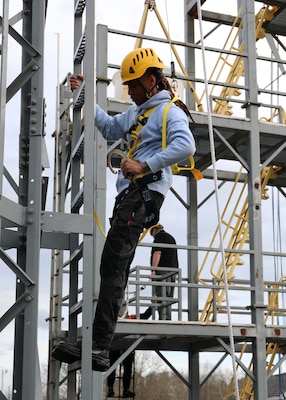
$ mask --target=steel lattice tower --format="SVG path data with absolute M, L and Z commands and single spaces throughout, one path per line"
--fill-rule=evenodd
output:
M 2 264 L 15 275 L 15 302 L 0 318 L 1 333 L 12 320 L 15 324 L 13 382 L 12 400 L 38 400 L 43 398 L 37 347 L 40 253 L 43 248 L 52 250 L 51 265 L 50 327 L 49 354 L 57 340 L 82 341 L 82 362 L 69 367 L 67 374 L 67 394 L 69 400 L 77 400 L 80 386 L 82 400 L 102 400 L 104 380 L 108 373 L 93 373 L 91 369 L 91 327 L 98 294 L 100 255 L 104 240 L 94 216 L 95 211 L 105 230 L 106 198 L 106 169 L 108 153 L 121 144 L 105 142 L 94 126 L 95 102 L 112 115 L 126 110 L 128 103 L 107 98 L 107 88 L 110 81 L 108 69 L 119 69 L 109 61 L 107 49 L 110 34 L 120 37 L 127 35 L 148 40 L 143 34 L 134 34 L 95 24 L 95 2 L 90 0 L 74 0 L 74 74 L 83 73 L 86 78 L 80 89 L 71 94 L 67 75 L 58 89 L 58 120 L 55 132 L 53 210 L 46 210 L 46 196 L 48 180 L 45 176 L 47 155 L 45 151 L 45 103 L 43 91 L 44 83 L 44 34 L 48 0 L 25 1 L 21 10 L 11 17 L 9 10 L 10 1 L 4 0 L 1 13 L 0 152 L 0 222 L 1 226 L 0 253 Z M 204 1 L 203 22 L 235 27 L 238 31 L 237 42 L 240 48 L 224 49 L 208 46 L 207 51 L 233 58 L 230 80 L 212 78 L 212 83 L 223 89 L 211 98 L 214 105 L 212 118 L 216 136 L 215 145 L 217 159 L 236 161 L 246 169 L 238 181 L 247 183 L 247 226 L 243 224 L 243 233 L 247 231 L 246 248 L 232 247 L 227 249 L 228 261 L 236 255 L 247 257 L 249 276 L 243 283 L 232 275 L 228 276 L 232 289 L 247 291 L 250 302 L 243 310 L 232 307 L 233 315 L 239 313 L 241 320 L 232 327 L 237 352 L 245 342 L 253 360 L 253 368 L 236 358 L 237 364 L 243 369 L 247 377 L 241 396 L 250 389 L 254 400 L 267 400 L 267 380 L 284 361 L 286 326 L 265 320 L 269 315 L 284 316 L 285 311 L 278 301 L 285 288 L 283 280 L 265 283 L 265 257 L 286 257 L 283 252 L 264 250 L 262 238 L 263 225 L 261 207 L 261 195 L 264 189 L 262 175 L 264 168 L 278 167 L 275 178 L 267 176 L 267 184 L 276 187 L 285 201 L 285 114 L 281 106 L 261 102 L 261 94 L 285 98 L 285 90 L 263 89 L 259 85 L 257 64 L 261 62 L 273 62 L 285 74 L 285 57 L 280 56 L 275 40 L 279 44 L 282 54 L 286 54 L 280 36 L 285 36 L 285 0 L 265 1 L 265 6 L 277 7 L 272 19 L 262 16 L 263 25 L 257 25 L 255 7 L 260 1 L 237 0 L 237 18 L 207 10 L 209 1 Z M 220 321 L 219 314 L 226 311 L 218 296 L 225 297 L 220 273 L 204 286 L 203 280 L 198 282 L 201 254 L 207 251 L 220 252 L 216 245 L 207 249 L 199 244 L 199 217 L 198 184 L 191 173 L 185 172 L 179 177 L 184 180 L 187 196 L 186 201 L 173 189 L 176 199 L 184 204 L 187 229 L 187 263 L 183 276 L 178 278 L 176 306 L 178 320 L 173 322 L 131 320 L 118 322 L 114 345 L 128 353 L 136 349 L 155 350 L 160 356 L 162 350 L 187 352 L 189 361 L 189 399 L 200 399 L 200 354 L 211 349 L 223 354 L 222 358 L 230 353 L 228 323 Z M 202 82 L 195 61 L 201 48 L 195 33 L 197 18 L 196 0 L 185 0 L 185 42 L 178 44 L 185 47 L 187 75 L 179 77 L 193 87 L 185 98 L 195 120 L 193 131 L 197 142 L 196 165 L 208 180 L 212 178 L 207 116 L 194 94 Z M 60 364 L 49 356 L 47 400 L 59 399 Z M 21 68 L 10 84 L 6 82 L 11 60 L 9 56 L 11 37 L 17 45 L 21 56 Z M 265 36 L 272 53 L 271 58 L 256 53 L 258 26 Z M 18 173 L 6 161 L 10 148 L 15 142 L 15 131 L 18 137 Z M 208 288 L 212 294 L 204 315 L 200 305 L 201 290 Z M 259 113 L 261 107 L 278 110 L 274 117 L 262 122 Z M 233 182 L 236 178 L 230 171 L 220 171 L 219 178 L 222 182 Z M 230 104 L 239 105 L 243 113 L 239 118 L 230 112 Z M 10 118 L 19 122 L 14 131 L 8 130 Z M 137 285 L 135 274 L 141 270 L 136 267 L 130 284 Z M 138 310 L 142 303 L 138 294 L 134 307 Z M 11 118 L 10 103 L 18 104 Z M 68 329 L 63 329 L 62 316 L 68 320 Z M 267 356 L 273 357 L 268 364 L 273 368 L 266 369 Z M 237 100 L 232 97 L 241 91 L 243 95 Z M 243 77 L 243 84 L 235 80 L 237 76 Z M 153 2 L 145 1 L 146 11 Z M 171 40 L 159 40 L 168 46 Z M 237 260 L 231 265 L 236 266 L 241 260 Z M 80 371 L 81 385 L 77 382 Z

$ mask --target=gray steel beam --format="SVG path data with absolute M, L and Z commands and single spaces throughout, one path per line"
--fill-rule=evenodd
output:
M 100 388 L 96 383 L 96 377 L 92 370 L 91 354 L 92 352 L 92 330 L 94 314 L 94 269 L 100 267 L 95 264 L 94 255 L 94 242 L 95 222 L 93 217 L 93 213 L 95 209 L 95 196 L 94 192 L 95 188 L 95 172 L 98 166 L 98 152 L 95 151 L 95 146 L 99 145 L 95 141 L 95 128 L 94 121 L 96 92 L 95 88 L 96 82 L 96 67 L 95 63 L 96 43 L 96 31 L 95 22 L 96 18 L 95 7 L 95 1 L 86 1 L 85 49 L 83 62 L 85 81 L 85 96 L 89 100 L 85 102 L 84 115 L 84 213 L 89 215 L 91 220 L 93 229 L 92 234 L 86 234 L 83 238 L 83 288 L 82 311 L 82 343 L 81 388 L 82 398 L 88 400 L 96 399 L 96 393 L 100 392 Z
M 197 13 L 197 0 L 185 0 L 185 12 L 192 14 L 192 15 Z M 201 4 L 203 4 L 207 1 L 205 0 L 201 0 Z
M 145 335 L 163 335 L 168 334 L 171 338 L 174 334 L 175 337 L 183 336 L 187 337 L 190 335 L 194 337 L 202 336 L 203 337 L 208 337 L 212 336 L 217 337 L 228 337 L 228 324 L 224 323 L 188 321 L 189 322 L 179 321 L 165 322 L 164 324 L 160 323 L 154 323 L 152 321 L 120 319 L 118 323 L 116 333 L 121 334 L 125 334 L 136 335 L 140 334 Z M 247 339 L 256 337 L 257 333 L 256 328 L 254 324 L 233 324 L 234 337 L 247 340 Z M 245 335 L 242 336 L 242 329 L 245 329 Z
M 5 123 L 5 103 L 9 101 L 19 89 L 22 89 L 21 116 L 21 128 L 20 142 L 25 145 L 20 149 L 19 161 L 20 171 L 20 183 L 19 191 L 8 170 L 3 165 L 3 160 L 1 156 L 1 181 L 0 214 L 5 226 L 18 228 L 18 232 L 14 230 L 14 246 L 17 250 L 17 261 L 13 260 L 5 251 L 1 249 L 1 258 L 17 277 L 16 301 L 1 318 L 1 331 L 10 321 L 15 320 L 14 360 L 13 383 L 13 400 L 29 399 L 34 400 L 42 398 L 37 346 L 38 316 L 38 291 L 39 273 L 41 194 L 42 190 L 42 164 L 41 160 L 43 133 L 43 57 L 44 5 L 43 1 L 33 3 L 28 1 L 23 4 L 23 12 L 18 14 L 12 21 L 18 21 L 20 14 L 23 20 L 23 36 L 9 26 L 8 11 L 9 1 L 4 1 L 3 17 L 1 21 L 2 28 L 1 69 L 1 134 L 2 144 L 4 143 Z M 8 32 L 20 46 L 22 51 L 22 73 L 18 76 L 24 76 L 32 62 L 33 73 L 26 75 L 25 80 L 18 79 L 17 85 L 13 84 L 5 90 L 7 67 L 7 36 Z M 18 197 L 18 204 L 2 195 L 2 176 L 5 176 Z M 28 151 L 36 157 L 28 157 Z M 1 145 L 1 155 L 4 148 L 4 145 Z M 35 56 L 38 60 L 30 60 Z M 40 51 L 34 51 L 36 46 Z
M 185 18 L 184 25 L 185 33 L 184 31 L 185 39 L 188 43 L 195 43 L 195 30 L 194 21 L 191 17 L 188 11 L 188 5 L 186 0 L 184 2 L 184 8 Z M 185 50 L 186 66 L 186 70 L 189 77 L 195 76 L 196 54 L 194 47 L 188 47 Z M 195 104 L 195 100 L 190 91 L 186 91 L 186 103 L 189 109 L 193 110 L 197 109 L 197 105 Z M 195 88 L 195 82 L 194 85 Z
M 9 268 L 14 272 L 18 279 L 22 280 L 21 281 L 25 286 L 32 287 L 36 284 L 35 283 L 13 260 L 7 253 L 0 248 L 0 257 Z
M 43 229 L 44 231 L 61 232 L 63 231 L 62 227 L 65 226 L 67 232 L 71 233 L 75 233 L 92 234 L 93 232 L 93 220 L 91 219 L 89 214 L 70 214 L 62 212 L 43 212 L 42 217 Z
M 27 216 L 26 209 L 24 206 L 20 205 L 6 197 L 7 196 L 2 195 L 0 201 L 0 216 L 1 218 L 5 217 L 9 222 L 14 224 L 14 226 L 20 226 L 22 227 L 26 225 Z
M 0 321 L 0 332 L 5 329 L 7 325 L 17 317 L 34 298 L 32 291 L 28 290 L 26 290 L 22 295 L 18 297 L 15 303 L 1 316 Z
M 193 246 L 198 246 L 198 204 L 197 181 L 193 178 L 187 178 L 187 202 L 189 205 L 187 212 L 187 244 Z M 194 344 L 189 351 L 189 381 L 191 384 L 189 392 L 189 400 L 195 398 L 199 399 L 200 381 L 200 363 L 199 352 L 196 346 Z M 189 311 L 188 319 L 191 321 L 197 321 L 199 317 L 199 296 L 198 289 L 188 288 L 188 307 Z M 188 252 L 188 283 L 197 283 L 197 276 L 199 268 L 198 261 L 198 254 L 195 250 Z
M 94 204 L 95 210 L 103 227 L 104 231 L 106 231 L 105 227 L 106 213 L 106 169 L 101 166 L 106 164 L 107 154 L 107 145 L 106 141 L 98 130 L 95 128 L 95 159 L 94 192 Z M 96 102 L 105 110 L 107 110 L 107 95 L 106 97 L 108 83 L 107 76 L 107 32 L 106 27 L 97 27 L 96 34 L 96 68 L 97 76 L 101 77 L 96 86 Z M 101 255 L 105 240 L 100 231 L 97 225 L 95 226 L 94 245 L 94 277 L 93 286 L 95 298 L 95 302 L 94 306 L 96 306 L 99 293 L 100 281 L 100 267 Z M 95 372 L 95 384 L 98 389 L 95 394 L 94 400 L 101 400 L 103 395 L 103 380 L 100 372 Z
M 8 47 L 8 37 L 9 15 L 9 1 L 5 1 L 7 2 L 3 2 L 3 9 L 2 32 L 1 55 L 1 64 L 0 87 L 0 194 L 2 195 L 3 184 L 4 168 L 4 152 L 5 130 L 5 121 L 6 99 L 7 71 Z M 0 223 L 0 229 L 1 227 L 1 221 Z M 1 201 L 0 204 L 1 207 Z
M 27 7 L 31 16 L 26 18 L 24 13 L 23 17 L 24 29 L 27 29 L 27 36 L 33 45 L 39 52 L 37 59 L 37 65 L 36 72 L 32 77 L 30 81 L 30 93 L 26 125 L 28 129 L 25 135 L 29 143 L 29 154 L 31 155 L 27 161 L 27 167 L 25 173 L 27 177 L 26 197 L 27 201 L 26 259 L 25 269 L 27 273 L 34 281 L 36 285 L 32 291 L 33 300 L 28 304 L 24 311 L 23 320 L 23 342 L 22 387 L 21 393 L 22 399 L 31 399 L 42 398 L 41 392 L 41 381 L 38 380 L 39 375 L 38 345 L 37 347 L 38 333 L 38 311 L 40 250 L 41 230 L 42 186 L 42 154 L 44 131 L 43 121 L 44 103 L 43 87 L 44 79 L 44 37 L 45 15 L 45 0 L 35 2 L 28 2 Z M 27 60 L 31 55 L 27 54 Z
M 262 250 L 262 232 L 261 209 L 260 164 L 260 136 L 258 120 L 258 86 L 250 83 L 257 81 L 256 56 L 256 32 L 254 3 L 246 0 L 238 0 L 238 8 L 242 5 L 242 12 L 241 14 L 243 22 L 242 38 L 244 45 L 244 51 L 249 55 L 244 60 L 244 66 L 246 84 L 249 88 L 246 92 L 246 101 L 248 102 L 247 115 L 251 123 L 251 133 L 248 138 L 249 142 L 249 149 L 248 162 L 250 166 L 248 183 L 249 213 L 249 225 L 250 231 L 249 235 L 250 247 L 255 252 L 250 257 L 250 265 L 251 285 L 255 287 L 254 292 L 251 292 L 251 300 L 252 322 L 257 326 L 257 337 L 253 341 L 253 367 L 255 378 L 253 382 L 255 400 L 267 400 L 267 380 L 265 360 L 266 360 L 266 338 L 264 324 L 264 312 L 265 308 L 263 288 L 264 280 Z

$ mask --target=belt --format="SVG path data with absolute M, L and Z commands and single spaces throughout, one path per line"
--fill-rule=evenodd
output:
M 141 178 L 136 179 L 136 183 L 140 188 L 146 186 L 147 184 L 155 182 L 161 180 L 163 174 L 161 170 L 160 170 L 155 173 L 151 173 L 146 175 Z

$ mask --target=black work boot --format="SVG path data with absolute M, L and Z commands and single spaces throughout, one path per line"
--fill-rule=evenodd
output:
M 124 390 L 123 393 L 123 398 L 133 398 L 135 397 L 135 393 L 130 391 L 131 390 L 126 389 L 128 390 Z
M 60 341 L 54 348 L 52 351 L 52 357 L 62 362 L 66 362 L 66 363 L 70 364 L 81 359 L 81 348 L 80 344 L 76 343 L 70 343 L 62 341 Z
M 81 359 L 81 343 L 74 343 L 76 344 L 60 341 L 54 348 L 52 352 L 52 357 L 62 362 L 66 362 L 66 363 L 70 364 Z M 109 354 L 109 350 L 99 349 L 93 346 L 92 351 L 92 369 L 96 371 L 106 371 L 110 367 Z
M 108 388 L 107 397 L 113 397 L 115 393 L 114 392 L 113 387 L 110 387 Z
M 105 371 L 110 367 L 109 352 L 108 350 L 103 349 L 99 349 L 93 346 L 92 351 L 92 369 L 95 371 Z

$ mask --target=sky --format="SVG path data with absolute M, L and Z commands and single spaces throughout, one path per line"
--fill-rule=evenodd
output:
M 53 179 L 54 145 L 52 134 L 55 129 L 55 124 L 57 72 L 59 66 L 60 82 L 73 68 L 73 3 L 69 0 L 49 0 L 46 25 L 45 40 L 45 96 L 47 105 L 46 112 L 46 143 L 51 167 L 44 172 L 50 176 L 50 183 Z M 144 8 L 144 0 L 134 0 L 123 3 L 116 0 L 97 0 L 96 5 L 96 23 L 104 24 L 115 29 L 133 32 L 138 31 Z M 44 250 L 41 254 L 41 272 L 39 318 L 39 346 L 40 364 L 47 364 L 48 325 L 46 319 L 49 314 L 49 295 L 50 251 Z M 186 234 L 185 211 L 172 194 L 169 194 L 161 212 L 161 221 L 167 230 L 175 236 L 178 244 L 186 245 Z M 183 9 L 183 1 L 156 0 L 157 8 L 173 40 L 184 41 Z M 18 138 L 19 122 L 13 115 L 19 111 L 19 96 L 7 105 L 7 124 L 10 133 L 5 142 L 5 163 L 13 177 L 17 182 L 18 169 L 17 165 L 18 149 L 14 149 L 14 140 Z M 270 251 L 273 247 L 273 224 L 278 231 L 278 223 L 285 220 L 285 204 L 280 205 L 276 195 L 269 190 L 271 199 L 263 203 L 264 228 L 263 233 L 264 237 L 265 249 Z M 199 210 L 200 229 L 199 236 L 200 245 L 208 246 L 217 223 L 214 198 Z M 12 367 L 11 360 L 13 327 L 11 323 L 4 332 L 0 334 L 0 367 L 4 373 L 4 386 L 8 391 Z M 1 315 L 11 305 L 13 301 L 15 283 L 13 274 L 0 264 L 2 280 L 6 282 L 2 289 L 0 311 Z M 108 52 L 110 58 L 114 63 L 119 64 L 124 56 L 135 47 L 133 38 L 123 48 L 115 42 L 110 44 Z M 12 81 L 19 70 L 20 64 L 15 43 L 11 42 L 9 48 L 8 57 L 10 66 L 8 80 Z M 154 36 L 165 37 L 154 12 L 149 12 L 145 34 Z M 115 177 L 108 172 L 107 211 L 107 218 L 110 214 L 115 194 L 114 181 Z M 213 188 L 213 182 L 204 179 L 199 185 L 199 203 Z M 143 248 L 138 248 L 134 262 L 141 264 L 146 260 L 146 266 L 149 262 L 149 249 Z M 172 61 L 173 57 L 168 46 L 158 46 L 158 53 L 167 65 Z M 184 183 L 182 178 L 178 177 L 174 179 L 174 186 L 185 200 L 186 192 Z M 22 4 L 21 0 L 13 0 L 10 5 L 11 17 L 17 11 L 21 9 Z M 232 0 L 226 3 L 228 8 L 225 13 L 236 15 L 236 1 Z M 219 162 L 217 167 L 237 171 L 238 167 L 236 163 L 223 163 Z M 222 205 L 229 194 L 231 188 L 228 183 L 220 193 Z M 265 260 L 269 267 L 266 273 L 269 279 L 273 277 L 272 260 Z M 48 195 L 47 209 L 52 210 L 52 188 L 50 184 Z M 180 263 L 186 268 L 186 252 L 179 251 Z M 260 78 L 265 87 L 271 79 L 268 75 L 263 73 Z M 172 360 L 180 368 L 182 364 L 182 354 Z M 222 43 L 226 40 L 219 31 L 214 37 Z M 245 268 L 237 271 L 237 277 L 245 277 Z M 265 44 L 258 44 L 258 51 L 265 52 Z M 209 7 L 216 10 L 215 2 L 209 0 Z M 209 71 L 216 61 L 212 59 L 208 65 Z M 109 94 L 112 98 L 114 88 L 111 83 Z M 198 69 L 198 77 L 203 78 L 202 69 Z M 234 295 L 234 301 L 240 302 L 239 295 Z M 209 38 L 206 45 L 214 46 Z M 183 49 L 178 49 L 181 57 L 183 57 Z M 8 186 L 4 184 L 4 192 L 9 190 Z M 285 253 L 285 240 L 281 247 Z M 280 229 L 285 231 L 285 221 Z M 12 199 L 17 197 L 9 192 Z M 150 235 L 145 240 L 151 242 Z M 108 71 L 111 78 L 113 71 Z M 56 54 L 59 49 L 59 60 Z M 212 214 L 210 219 L 210 205 Z M 278 210 L 280 214 L 277 220 Z

